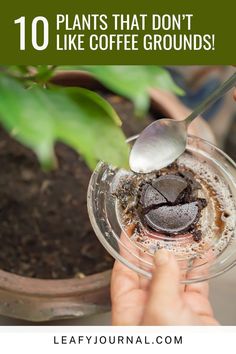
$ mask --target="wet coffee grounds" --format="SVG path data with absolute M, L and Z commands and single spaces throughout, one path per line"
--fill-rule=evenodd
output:
M 141 194 L 142 214 L 142 218 L 145 224 L 146 224 L 152 229 L 159 232 L 170 235 L 175 234 L 179 234 L 193 231 L 195 225 L 199 219 L 201 211 L 207 204 L 205 199 L 196 198 L 196 186 L 195 189 L 191 180 L 180 176 L 171 174 L 169 175 L 161 176 L 153 181 L 152 184 L 144 184 Z
M 181 234 L 192 234 L 195 241 L 200 242 L 202 238 L 201 231 L 198 226 L 198 222 L 201 216 L 201 212 L 207 205 L 207 201 L 203 198 L 198 198 L 198 192 L 202 187 L 196 180 L 193 172 L 188 169 L 179 168 L 175 163 L 164 169 L 149 177 L 135 174 L 126 179 L 120 186 L 116 194 L 127 220 L 135 219 L 137 215 L 142 225 L 149 229 L 168 236 L 175 236 Z

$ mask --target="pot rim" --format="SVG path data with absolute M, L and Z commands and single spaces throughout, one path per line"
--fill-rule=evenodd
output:
M 109 282 L 111 270 L 106 271 L 89 275 L 82 279 L 73 278 L 65 279 L 44 279 L 27 277 L 19 275 L 2 270 L 0 270 L 0 289 L 14 292 L 23 294 L 39 296 L 61 296 L 72 295 L 80 292 L 80 294 L 86 293 L 106 286 Z

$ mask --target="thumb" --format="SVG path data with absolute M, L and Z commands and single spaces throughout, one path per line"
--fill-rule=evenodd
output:
M 162 249 L 155 254 L 154 259 L 154 267 L 153 274 L 150 286 L 150 290 L 149 294 L 144 318 L 144 322 L 147 324 L 165 324 L 162 322 L 172 322 L 170 318 L 174 318 L 176 311 L 178 311 L 182 303 L 180 295 L 180 273 L 178 264 L 174 256 L 168 250 Z M 154 322 L 156 323 L 149 323 Z

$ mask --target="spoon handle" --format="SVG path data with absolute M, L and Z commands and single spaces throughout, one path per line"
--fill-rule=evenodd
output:
M 227 92 L 236 85 L 236 71 L 232 76 L 216 89 L 198 106 L 194 109 L 194 110 L 185 120 L 187 126 L 198 116 L 204 112 L 208 108 L 220 98 Z

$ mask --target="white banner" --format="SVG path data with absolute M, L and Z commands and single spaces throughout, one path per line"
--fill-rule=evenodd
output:
M 84 327 L 74 326 L 5 326 L 0 327 L 0 349 L 1 353 L 40 354 L 44 351 L 45 354 L 64 353 L 108 353 L 122 351 L 126 352 L 131 351 L 136 354 L 142 353 L 146 351 L 150 353 L 194 354 L 219 352 L 228 350 L 233 353 L 235 352 L 236 327 L 123 327 L 93 326 Z

